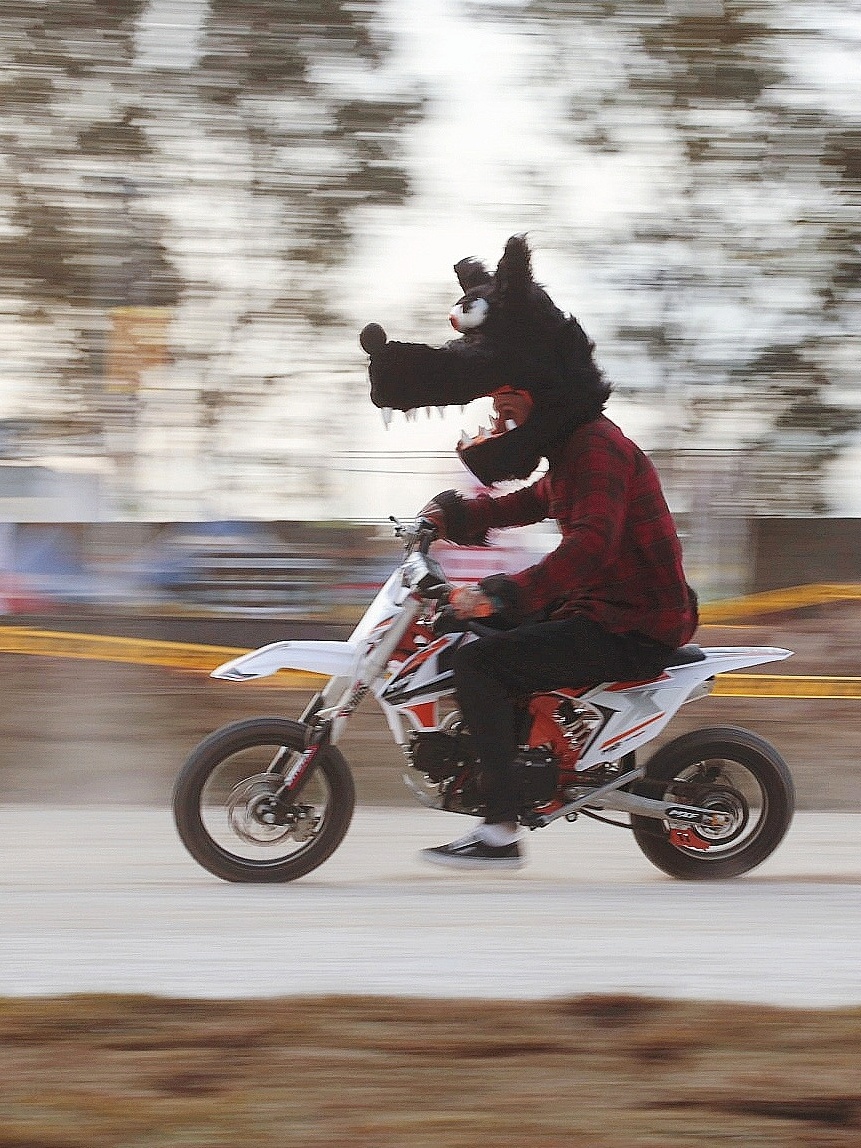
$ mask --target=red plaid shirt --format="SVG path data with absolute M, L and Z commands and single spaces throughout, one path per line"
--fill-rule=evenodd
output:
M 565 444 L 562 454 L 535 484 L 506 495 L 466 500 L 464 508 L 470 528 L 479 533 L 491 528 L 524 525 L 555 516 L 563 537 L 558 547 L 537 564 L 510 577 L 518 588 L 520 609 L 526 613 L 546 611 L 559 618 L 578 614 L 587 616 L 611 632 L 641 634 L 675 648 L 690 640 L 697 626 L 696 598 L 685 582 L 680 543 L 653 464 L 615 424 L 603 416 L 576 429 Z

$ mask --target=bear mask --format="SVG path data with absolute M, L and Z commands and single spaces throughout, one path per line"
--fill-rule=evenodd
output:
M 510 237 L 494 274 L 475 258 L 460 259 L 454 269 L 463 294 L 450 312 L 450 321 L 461 336 L 438 348 L 423 344 L 389 341 L 379 324 L 368 324 L 361 333 L 360 342 L 370 357 L 371 400 L 377 407 L 407 411 L 424 406 L 463 405 L 479 397 L 493 396 L 496 410 L 492 430 L 457 444 L 461 460 L 484 485 L 528 477 L 576 427 L 601 415 L 611 389 L 593 360 L 594 346 L 575 318 L 562 312 L 533 277 L 530 248 L 524 236 Z

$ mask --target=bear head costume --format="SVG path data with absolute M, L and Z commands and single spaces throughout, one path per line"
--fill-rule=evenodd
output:
M 463 293 L 450 313 L 451 323 L 461 336 L 437 348 L 424 344 L 389 341 L 382 327 L 372 322 L 360 334 L 361 345 L 370 357 L 371 398 L 376 407 L 407 411 L 421 407 L 463 405 L 479 397 L 493 396 L 495 409 L 491 432 L 459 443 L 458 452 L 464 463 L 484 485 L 531 476 L 542 458 L 552 459 L 555 445 L 561 444 L 575 427 L 599 417 L 612 390 L 593 360 L 594 346 L 575 318 L 562 312 L 533 277 L 530 250 L 524 235 L 510 237 L 495 271 L 492 275 L 480 261 L 466 257 L 453 267 Z

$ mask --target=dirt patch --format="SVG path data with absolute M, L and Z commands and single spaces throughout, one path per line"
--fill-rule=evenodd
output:
M 606 996 L 528 1003 L 366 998 L 278 999 L 259 1001 L 193 1001 L 134 996 L 84 996 L 66 998 L 0 1000 L 0 1071 L 5 1087 L 0 1109 L 0 1148 L 143 1148 L 153 1146 L 228 1148 L 340 1146 L 347 1148 L 468 1148 L 493 1144 L 549 1148 L 696 1148 L 723 1143 L 837 1148 L 861 1143 L 861 1086 L 857 1066 L 861 1010 L 808 1011 Z

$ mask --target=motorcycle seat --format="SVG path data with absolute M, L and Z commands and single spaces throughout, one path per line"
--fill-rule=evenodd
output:
M 679 648 L 674 652 L 672 660 L 668 664 L 668 668 L 694 663 L 705 660 L 705 655 L 702 649 L 696 644 L 690 643 Z

